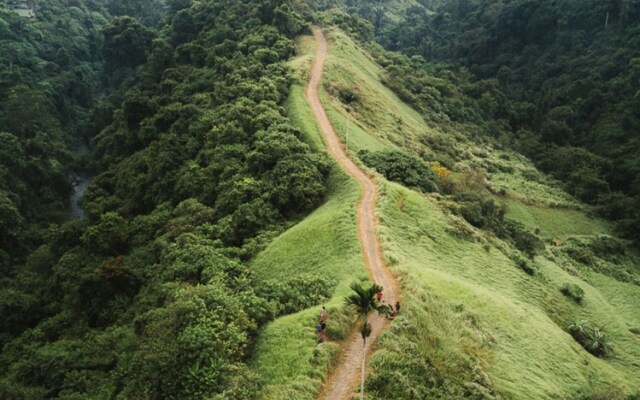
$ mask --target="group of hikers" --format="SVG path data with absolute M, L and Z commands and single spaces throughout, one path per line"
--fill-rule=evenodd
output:
M 325 306 L 322 306 L 320 313 L 320 319 L 316 327 L 316 334 L 318 342 L 321 343 L 325 342 L 326 338 L 326 323 L 328 316 Z M 396 301 L 394 306 L 390 304 L 387 305 L 388 311 L 384 313 L 387 319 L 393 319 L 399 314 L 401 305 L 399 301 Z M 382 291 L 378 291 L 375 296 L 377 301 L 382 305 L 384 304 L 383 295 Z

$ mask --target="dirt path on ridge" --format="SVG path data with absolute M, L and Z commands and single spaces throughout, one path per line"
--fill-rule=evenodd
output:
M 382 254 L 376 232 L 376 223 L 375 208 L 377 197 L 377 189 L 374 182 L 348 158 L 338 137 L 334 130 L 325 110 L 321 104 L 318 92 L 328 49 L 327 42 L 321 30 L 316 28 L 314 34 L 318 47 L 311 69 L 311 73 L 306 93 L 307 100 L 318 123 L 331 154 L 347 173 L 353 177 L 359 182 L 362 189 L 362 193 L 357 209 L 357 220 L 359 236 L 365 259 L 365 264 L 372 279 L 384 288 L 384 302 L 394 304 L 399 298 L 399 292 L 397 284 L 384 265 Z M 362 340 L 359 332 L 355 332 L 347 339 L 343 348 L 340 362 L 329 376 L 322 389 L 319 398 L 329 400 L 344 400 L 351 399 L 359 383 L 362 352 Z M 372 326 L 372 332 L 367 341 L 365 351 L 369 354 L 380 335 L 389 326 L 389 321 L 377 315 L 371 315 L 369 319 Z

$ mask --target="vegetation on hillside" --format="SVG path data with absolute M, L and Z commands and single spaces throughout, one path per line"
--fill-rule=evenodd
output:
M 621 232 L 632 240 L 640 241 L 640 185 L 640 148 L 634 134 L 640 129 L 638 81 L 640 75 L 640 5 L 633 1 L 504 1 L 493 0 L 471 1 L 418 0 L 377 3 L 366 1 L 343 2 L 350 15 L 333 12 L 332 21 L 353 32 L 365 42 L 374 37 L 385 49 L 402 52 L 405 56 L 374 53 L 388 74 L 387 82 L 401 97 L 423 111 L 431 120 L 473 125 L 477 133 L 496 138 L 532 158 L 540 169 L 563 181 L 568 191 L 585 202 L 598 205 L 603 215 L 616 221 Z M 331 2 L 319 2 L 319 8 L 335 5 Z M 360 15 L 366 21 L 353 21 L 353 15 Z
M 161 31 L 128 15 L 112 18 L 105 11 L 99 25 L 86 20 L 87 27 L 78 26 L 79 14 L 67 23 L 78 28 L 77 39 L 91 33 L 98 44 L 81 54 L 99 66 L 85 72 L 87 88 L 104 88 L 106 96 L 94 106 L 97 93 L 90 93 L 87 107 L 76 112 L 72 104 L 60 104 L 60 116 L 53 107 L 56 100 L 77 101 L 57 86 L 42 92 L 43 76 L 36 76 L 26 85 L 13 85 L 17 103 L 12 106 L 12 91 L 2 105 L 3 154 L 1 162 L 13 169 L 7 176 L 25 179 L 44 179 L 63 210 L 69 193 L 66 175 L 72 164 L 60 159 L 59 181 L 38 177 L 18 155 L 50 167 L 56 165 L 56 152 L 71 148 L 64 119 L 85 122 L 80 133 L 90 136 L 94 161 L 90 167 L 97 173 L 83 201 L 85 218 L 64 223 L 47 217 L 27 195 L 34 188 L 17 181 L 12 191 L 18 195 L 2 203 L 2 246 L 16 258 L 3 257 L 4 284 L 0 292 L 0 347 L 0 397 L 13 399 L 110 397 L 115 398 L 252 398 L 261 386 L 246 365 L 259 327 L 276 316 L 306 308 L 326 298 L 335 282 L 312 275 L 257 282 L 246 262 L 276 234 L 323 201 L 328 170 L 326 160 L 300 140 L 300 133 L 291 125 L 282 106 L 289 93 L 290 75 L 283 63 L 293 54 L 293 37 L 307 28 L 300 17 L 283 2 L 242 1 L 233 3 L 212 1 L 170 1 Z M 57 15 L 67 15 L 68 10 L 46 13 L 43 5 L 36 21 L 20 20 L 3 9 L 3 18 L 24 29 L 2 32 L 23 48 L 47 48 L 29 41 L 29 30 L 40 29 L 38 41 L 56 38 Z M 32 245 L 17 235 L 21 216 L 11 202 L 19 200 L 51 227 Z M 13 76 L 25 69 L 22 63 L 38 66 L 23 50 L 1 67 Z M 44 137 L 49 150 L 40 150 L 28 141 Z M 131 10 L 142 9 L 144 1 L 130 5 Z M 53 201 L 40 198 L 49 208 Z M 54 81 L 65 75 L 52 73 Z
M 613 238 L 608 224 L 584 212 L 590 208 L 557 188 L 558 182 L 544 177 L 527 159 L 510 150 L 506 144 L 486 135 L 481 124 L 461 123 L 433 114 L 432 108 L 418 108 L 425 120 L 415 120 L 413 111 L 379 83 L 387 78 L 384 60 L 407 60 L 406 56 L 389 53 L 370 43 L 356 44 L 339 30 L 328 29 L 332 44 L 327 65 L 324 103 L 335 127 L 354 152 L 386 153 L 401 152 L 423 160 L 433 168 L 441 194 L 422 194 L 401 188 L 380 178 L 381 186 L 394 189 L 381 191 L 379 213 L 385 258 L 403 284 L 407 314 L 396 320 L 390 333 L 381 339 L 380 350 L 373 355 L 367 391 L 372 398 L 409 397 L 419 392 L 418 397 L 460 398 L 466 396 L 477 398 L 596 398 L 606 393 L 617 399 L 632 398 L 638 384 L 634 364 L 639 352 L 638 341 L 628 327 L 640 323 L 630 310 L 637 305 L 638 286 L 626 284 L 638 276 L 636 249 L 627 241 Z M 606 330 L 615 353 L 598 362 L 569 335 L 570 322 L 585 319 Z M 579 285 L 585 292 L 581 305 L 559 291 L 565 282 Z M 325 22 L 344 17 L 343 24 L 361 26 L 358 20 L 336 10 L 323 16 Z M 526 234 L 511 238 L 507 232 L 510 224 Z M 580 258 L 582 248 L 592 256 Z M 410 63 L 405 76 L 416 70 Z
M 65 0 L 38 2 L 36 20 L 30 20 L 15 13 L 8 2 L 0 2 L 0 109 L 0 278 L 10 273 L 15 263 L 23 263 L 28 253 L 41 243 L 51 222 L 60 223 L 68 216 L 68 201 L 71 191 L 71 181 L 69 174 L 77 168 L 76 153 L 80 138 L 86 134 L 90 111 L 100 90 L 102 28 L 107 22 L 108 12 L 97 2 L 77 2 Z
M 629 239 L 638 240 L 640 149 L 634 135 L 640 127 L 638 95 L 640 6 L 632 1 L 393 0 L 389 1 L 215 0 L 34 0 L 36 19 L 24 18 L 11 11 L 11 2 L 0 2 L 0 370 L 0 399 L 146 398 L 243 399 L 313 398 L 339 349 L 335 342 L 316 347 L 312 329 L 318 304 L 326 304 L 332 315 L 327 334 L 334 340 L 345 338 L 351 319 L 340 306 L 351 282 L 364 276 L 355 225 L 357 186 L 327 161 L 302 98 L 308 58 L 292 74 L 285 62 L 295 55 L 294 38 L 308 31 L 307 20 L 338 27 L 359 41 L 360 47 L 336 33 L 335 57 L 328 64 L 322 95 L 336 129 L 349 131 L 349 146 L 365 165 L 380 172 L 380 230 L 386 259 L 406 291 L 402 311 L 372 357 L 365 391 L 370 398 L 637 398 L 639 257 L 631 242 L 613 236 L 604 222 L 590 218 L 580 200 L 596 205 Z M 70 174 L 81 170 L 96 175 L 83 201 L 84 219 L 69 220 Z M 568 195 L 513 150 L 521 151 L 575 197 Z

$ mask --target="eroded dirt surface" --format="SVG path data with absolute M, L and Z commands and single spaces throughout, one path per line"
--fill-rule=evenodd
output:
M 310 78 L 306 92 L 307 100 L 320 127 L 330 153 L 334 157 L 344 170 L 360 183 L 362 190 L 362 194 L 357 209 L 357 218 L 359 237 L 365 259 L 365 264 L 372 279 L 384 288 L 384 301 L 393 305 L 398 298 L 399 292 L 397 284 L 384 264 L 380 247 L 376 232 L 376 219 L 375 212 L 377 196 L 377 188 L 374 181 L 361 170 L 347 155 L 320 101 L 318 93 L 328 49 L 328 44 L 321 30 L 315 28 L 314 35 L 318 43 L 318 47 L 311 69 Z M 359 383 L 362 355 L 362 340 L 358 332 L 354 332 L 344 345 L 340 362 L 329 376 L 322 389 L 319 398 L 329 400 L 342 400 L 351 399 Z M 365 351 L 369 353 L 379 337 L 388 326 L 389 321 L 377 315 L 372 315 L 369 319 L 372 326 L 372 332 L 367 341 Z

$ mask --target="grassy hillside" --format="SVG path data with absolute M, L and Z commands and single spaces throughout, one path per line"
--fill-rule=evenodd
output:
M 490 378 L 496 391 L 505 397 L 518 399 L 571 398 L 582 388 L 601 390 L 613 384 L 630 392 L 639 388 L 640 380 L 637 371 L 640 354 L 640 341 L 628 330 L 640 323 L 629 311 L 640 306 L 640 288 L 596 273 L 589 273 L 581 279 L 570 274 L 545 255 L 536 257 L 535 263 L 541 272 L 532 278 L 516 267 L 509 255 L 513 250 L 501 242 L 476 231 L 477 236 L 463 236 L 453 227 L 464 223 L 444 214 L 437 201 L 390 183 L 384 191 L 381 215 L 385 254 L 395 265 L 394 269 L 403 275 L 409 293 L 426 293 L 438 299 L 435 310 L 430 300 L 414 294 L 408 298 L 403 323 L 395 325 L 380 354 L 371 361 L 381 371 L 389 368 L 387 351 L 407 363 L 411 358 L 401 351 L 393 351 L 409 332 L 403 324 L 424 324 L 426 329 L 418 334 L 426 343 L 452 343 L 453 350 L 445 347 L 417 349 L 425 359 L 441 359 L 445 364 L 437 373 L 443 377 L 450 373 L 452 358 L 447 352 L 463 350 L 456 345 L 458 339 L 475 350 L 459 356 L 473 366 L 477 363 Z M 573 319 L 588 319 L 606 327 L 615 346 L 615 354 L 611 359 L 602 360 L 587 353 L 563 330 Z M 576 283 L 585 290 L 585 302 L 579 305 L 564 297 L 558 289 L 566 282 Z M 443 327 L 443 320 L 454 322 Z M 373 377 L 372 386 L 380 379 Z
M 348 320 L 339 310 L 350 283 L 357 279 L 366 279 L 361 249 L 358 240 L 355 216 L 355 209 L 360 193 L 357 183 L 340 170 L 337 164 L 333 163 L 326 203 L 304 220 L 280 236 L 254 260 L 253 268 L 260 279 L 277 279 L 281 277 L 302 274 L 318 274 L 332 279 L 335 284 L 333 296 L 326 304 L 330 317 L 327 331 L 332 339 L 339 339 L 344 335 Z M 261 399 L 281 399 L 285 398 L 308 399 L 315 398 L 329 363 L 334 359 L 340 346 L 333 344 L 318 345 L 313 330 L 319 314 L 320 306 L 281 318 L 268 325 L 262 330 L 256 349 L 253 366 L 260 379 L 265 385 Z M 325 148 L 321 135 L 305 100 L 304 94 L 307 75 L 315 49 L 315 42 L 311 36 L 304 36 L 297 41 L 299 55 L 289 63 L 294 70 L 296 81 L 286 104 L 289 117 L 301 131 L 306 142 L 316 149 Z
M 423 372 L 444 379 L 442 383 L 421 384 L 418 379 L 411 384 L 415 392 L 424 386 L 426 396 L 441 385 L 442 394 L 451 392 L 450 386 L 472 387 L 484 396 L 501 395 L 506 398 L 571 398 L 584 389 L 586 393 L 597 393 L 616 385 L 623 392 L 638 390 L 640 379 L 637 370 L 640 353 L 640 340 L 629 330 L 640 322 L 628 312 L 640 304 L 640 287 L 619 281 L 574 263 L 579 276 L 570 275 L 575 271 L 556 249 L 547 250 L 535 258 L 534 265 L 539 271 L 533 278 L 517 268 L 513 260 L 517 249 L 449 213 L 447 200 L 439 196 L 425 196 L 394 184 L 384 184 L 379 211 L 385 254 L 395 273 L 401 276 L 406 292 L 406 312 L 397 322 L 372 361 L 374 373 L 369 381 L 369 389 L 375 397 L 384 398 L 403 390 L 388 382 L 413 376 L 408 367 L 415 363 L 429 364 Z M 329 92 L 336 86 L 358 94 L 351 106 L 351 126 L 366 128 L 349 130 L 351 149 L 402 148 L 429 160 L 432 153 L 436 159 L 438 150 L 425 145 L 424 137 L 452 137 L 461 156 L 454 166 L 459 171 L 469 168 L 484 170 L 490 187 L 507 194 L 495 197 L 508 206 L 507 217 L 519 221 L 551 245 L 550 239 L 567 240 L 577 235 L 584 238 L 610 233 L 608 224 L 586 215 L 587 208 L 556 187 L 554 183 L 536 171 L 527 160 L 508 151 L 474 143 L 459 133 L 447 131 L 448 127 L 430 127 L 380 83 L 380 70 L 364 52 L 339 31 L 333 31 L 325 86 Z M 615 346 L 614 357 L 604 360 L 589 355 L 564 329 L 575 319 L 587 319 L 605 327 Z M 576 283 L 585 290 L 585 301 L 581 306 L 564 297 L 559 289 L 565 282 Z M 324 99 L 335 122 L 345 118 L 344 98 L 337 93 Z M 336 122 L 338 128 L 348 125 Z
M 589 216 L 587 208 L 558 188 L 555 183 L 538 172 L 525 158 L 490 144 L 474 143 L 468 136 L 449 127 L 428 126 L 420 116 L 383 85 L 382 69 L 342 32 L 335 30 L 328 32 L 331 43 L 324 84 L 323 102 L 340 136 L 348 142 L 352 156 L 362 149 L 379 150 L 403 149 L 431 162 L 444 153 L 432 143 L 444 143 L 455 148 L 454 172 L 469 169 L 482 170 L 499 203 L 506 204 L 508 218 L 521 222 L 528 231 L 535 231 L 547 247 L 531 263 L 537 272 L 532 277 L 516 266 L 519 252 L 510 244 L 472 226 L 451 211 L 451 200 L 440 195 L 425 195 L 379 178 L 382 192 L 378 209 L 385 258 L 403 286 L 405 302 L 402 315 L 397 319 L 372 358 L 367 388 L 370 398 L 480 398 L 547 399 L 602 396 L 613 399 L 640 389 L 640 339 L 634 332 L 639 326 L 640 287 L 633 283 L 635 255 L 631 250 L 616 259 L 576 260 L 574 248 L 590 248 L 611 233 L 607 223 Z M 334 277 L 337 285 L 332 304 L 336 305 L 353 275 L 364 276 L 356 239 L 353 206 L 357 197 L 357 187 L 334 168 L 333 189 L 327 203 L 310 217 L 278 239 L 253 263 L 263 276 L 271 277 L 298 271 L 313 271 Z M 318 310 L 310 310 L 275 321 L 263 331 L 254 365 L 260 376 L 270 383 L 263 398 L 291 397 L 310 398 L 335 347 L 315 347 L 310 327 Z M 584 318 L 604 327 L 614 347 L 613 355 L 602 360 L 588 353 L 565 331 L 569 323 Z M 304 132 L 308 142 L 318 144 L 318 133 L 303 102 L 303 87 L 296 86 L 288 103 L 289 113 Z M 302 38 L 298 44 L 306 51 L 290 64 L 299 70 L 299 78 L 304 78 L 313 48 L 309 38 Z M 582 305 L 564 296 L 559 289 L 566 283 L 578 284 L 585 292 Z

